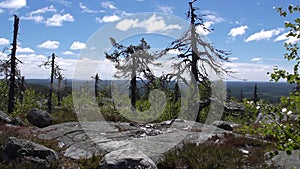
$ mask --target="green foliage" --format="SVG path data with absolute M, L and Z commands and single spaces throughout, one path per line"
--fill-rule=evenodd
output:
M 295 62 L 293 69 L 293 72 L 289 72 L 285 70 L 281 70 L 277 67 L 275 67 L 273 73 L 269 73 L 267 74 L 271 74 L 271 79 L 276 82 L 278 82 L 281 78 L 286 80 L 289 83 L 295 83 L 300 84 L 299 68 L 300 60 L 298 53 L 299 48 L 297 43 L 294 44 L 290 43 L 285 43 L 285 47 L 287 51 L 288 52 L 284 54 L 284 58 L 288 60 L 288 61 L 292 61 Z M 293 20 L 293 22 L 285 21 L 285 26 L 288 30 L 289 28 L 289 34 L 288 32 L 287 37 L 291 38 L 300 39 L 300 18 L 298 17 Z M 278 8 L 277 11 L 281 14 L 279 15 L 285 17 L 289 14 L 292 16 L 294 16 L 290 14 L 294 14 L 296 17 L 298 13 L 299 15 L 300 9 L 298 5 L 294 7 L 293 5 L 289 5 L 289 6 L 287 11 L 282 9 L 282 7 Z
M 80 159 L 76 162 L 79 164 L 79 168 L 82 169 L 98 169 L 99 167 L 99 163 L 103 157 L 103 155 L 93 155 L 91 158 L 87 159 Z
M 289 156 L 293 150 L 300 150 L 300 118 L 298 117 L 296 121 L 292 121 L 284 122 L 280 121 L 285 117 L 289 118 L 289 117 L 293 115 L 300 115 L 300 93 L 293 93 L 288 97 L 282 97 L 280 104 L 274 108 L 266 107 L 268 108 L 262 111 L 267 114 L 271 112 L 275 112 L 278 119 L 279 116 L 279 121 L 273 120 L 273 123 L 267 124 L 262 125 L 262 129 L 264 135 L 270 135 L 274 138 L 278 140 L 277 146 L 279 150 L 284 150 Z M 284 54 L 284 58 L 290 61 L 294 62 L 293 72 L 289 72 L 285 70 L 281 70 L 275 67 L 273 73 L 271 73 L 271 80 L 278 82 L 281 78 L 286 80 L 289 83 L 293 83 L 300 84 L 299 66 L 300 62 L 300 58 L 298 54 L 299 47 L 297 43 L 294 44 L 290 43 L 285 43 L 285 47 L 288 52 Z M 292 16 L 296 16 L 293 22 L 285 21 L 285 27 L 290 30 L 287 36 L 289 38 L 300 39 L 300 20 L 299 15 L 300 9 L 298 5 L 297 6 L 289 5 L 287 10 L 283 10 L 281 6 L 277 10 L 280 14 L 280 16 L 286 17 L 288 14 Z
M 249 110 L 254 112 L 259 111 L 263 114 L 268 116 L 270 122 L 261 121 L 259 126 L 255 129 L 249 127 L 245 127 L 241 130 L 244 132 L 254 134 L 259 134 L 266 138 L 271 139 L 276 145 L 279 150 L 284 150 L 287 154 L 291 154 L 292 151 L 300 149 L 300 125 L 299 121 L 300 111 L 300 100 L 299 93 L 291 94 L 290 97 L 282 97 L 281 102 L 275 105 L 267 103 L 260 101 L 256 107 L 256 111 L 253 104 L 250 102 L 246 102 L 245 107 Z M 298 117 L 295 121 L 295 118 L 298 114 Z
M 8 94 L 8 90 L 6 81 L 2 80 L 0 80 L 0 110 L 4 112 L 8 111 L 7 110 Z
M 14 108 L 14 112 L 12 114 L 13 118 L 14 117 L 18 116 L 24 119 L 26 119 L 26 115 L 31 109 L 36 108 L 40 108 L 42 107 L 38 107 L 37 102 L 38 101 L 42 99 L 42 97 L 32 89 L 29 89 L 24 92 L 23 101 L 23 103 L 22 103 L 18 100 Z

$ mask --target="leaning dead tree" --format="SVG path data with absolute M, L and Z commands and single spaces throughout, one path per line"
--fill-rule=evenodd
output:
M 11 52 L 10 56 L 10 60 L 9 60 L 6 62 L 9 66 L 10 67 L 9 72 L 9 82 L 8 80 L 9 85 L 8 102 L 8 113 L 12 113 L 13 112 L 16 101 L 16 96 L 18 85 L 18 80 L 20 80 L 20 73 L 17 68 L 17 64 L 20 63 L 22 63 L 16 58 L 17 44 L 17 38 L 19 26 L 19 17 L 16 15 L 14 15 L 14 23 L 13 40 Z
M 52 113 L 52 106 L 53 108 L 52 99 L 53 89 L 54 83 L 54 79 L 59 79 L 59 78 L 63 79 L 62 72 L 61 74 L 62 69 L 59 66 L 55 61 L 56 56 L 54 52 L 51 57 L 51 60 L 49 60 L 50 58 L 49 56 L 48 61 L 41 65 L 40 66 L 40 67 L 43 66 L 47 68 L 51 68 L 50 81 L 50 85 L 49 89 L 47 107 L 48 107 L 47 110 L 49 113 Z
M 197 1 L 195 0 L 189 3 L 189 11 L 187 12 L 187 16 L 190 20 L 190 25 L 188 30 L 184 33 L 182 37 L 172 42 L 170 46 L 161 52 L 160 55 L 163 55 L 170 51 L 174 50 L 180 52 L 176 58 L 180 62 L 173 64 L 174 72 L 166 75 L 166 76 L 169 81 L 174 80 L 179 80 L 188 83 L 183 74 L 189 73 L 192 81 L 197 85 L 201 85 L 205 87 L 207 91 L 211 91 L 210 82 L 208 78 L 209 72 L 207 71 L 211 71 L 220 77 L 228 73 L 228 70 L 222 67 L 222 62 L 228 61 L 228 56 L 230 53 L 225 51 L 216 49 L 211 43 L 207 42 L 203 36 L 197 32 L 197 29 L 201 29 L 205 31 L 213 31 L 210 29 L 205 27 L 204 22 L 203 16 L 196 14 L 197 8 L 192 5 Z M 210 104 L 211 101 L 208 97 L 208 99 L 200 101 L 200 110 Z

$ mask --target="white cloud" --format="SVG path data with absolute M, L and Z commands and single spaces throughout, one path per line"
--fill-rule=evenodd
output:
M 298 42 L 300 42 L 300 39 L 292 36 L 287 37 L 287 35 L 290 33 L 284 33 L 279 36 L 274 40 L 275 42 L 280 41 L 284 41 L 285 43 L 289 43 L 294 44 Z
M 267 72 L 272 72 L 272 70 L 274 66 L 272 65 L 265 64 L 261 63 L 232 63 L 226 62 L 224 65 L 225 69 L 227 67 L 231 68 L 229 69 L 234 72 L 227 77 L 228 79 L 226 80 L 245 80 L 243 79 L 250 81 L 269 81 L 270 79 L 270 75 L 267 74 Z
M 202 13 L 200 14 L 204 15 L 203 18 L 205 22 L 204 21 L 203 25 L 198 25 L 196 28 L 196 32 L 200 35 L 204 36 L 208 35 L 211 31 L 209 30 L 211 30 L 211 26 L 214 24 L 226 21 L 221 17 L 218 17 L 216 12 L 211 11 L 207 10 L 205 10 L 200 12 Z
M 268 40 L 274 36 L 278 35 L 279 34 L 283 31 L 285 30 L 282 28 L 276 28 L 278 29 L 274 29 L 266 31 L 263 29 L 259 32 L 255 33 L 251 35 L 245 40 L 243 41 L 248 42 L 253 41 Z
M 246 25 L 244 25 L 239 27 L 233 28 L 232 28 L 228 34 L 229 36 L 234 37 L 245 34 L 245 33 L 248 28 L 248 26 Z
M 157 10 L 164 13 L 173 14 L 174 13 L 173 10 L 175 8 L 168 6 L 158 5 L 157 8 Z
M 258 63 L 262 62 L 263 59 L 261 58 L 253 58 L 249 61 L 256 62 L 260 62 Z
M 48 60 L 48 56 L 33 54 L 20 54 L 19 53 L 18 58 L 24 63 L 19 65 L 22 73 L 25 77 L 29 79 L 29 78 L 48 79 L 50 75 L 49 71 L 50 70 L 44 67 L 40 67 L 38 66 L 42 64 Z M 72 79 L 74 67 L 75 67 L 77 60 L 78 59 L 66 59 L 59 57 L 55 59 L 59 62 L 60 68 L 64 69 L 62 71 L 62 72 L 64 76 L 70 79 Z
M 47 0 L 50 1 L 55 2 L 60 4 L 61 5 L 68 7 L 70 7 L 72 3 L 71 1 L 65 0 Z
M 70 51 L 67 51 L 63 52 L 63 55 L 76 55 L 74 52 Z
M 26 0 L 5 0 L 1 2 L 0 3 L 0 8 L 13 9 L 15 10 L 20 9 L 26 6 L 27 3 Z
M 45 26 L 62 26 L 63 24 L 63 22 L 72 22 L 74 21 L 74 17 L 70 14 L 69 13 L 65 14 L 53 14 L 52 17 L 46 18 L 43 15 L 43 14 L 48 13 L 53 13 L 57 12 L 57 9 L 52 5 L 50 5 L 50 6 L 38 9 L 29 13 L 24 16 L 21 16 L 20 19 L 23 20 L 31 20 L 38 23 L 43 23 L 47 25 Z
M 225 18 L 219 17 L 217 13 L 209 10 L 203 10 L 205 11 L 201 11 L 201 13 L 203 16 L 204 20 L 206 20 L 206 22 L 210 22 L 217 23 L 223 22 L 226 20 L 224 19 Z
M 204 20 L 205 19 L 212 22 L 217 23 L 219 23 L 225 21 L 222 17 L 218 17 L 215 15 L 206 15 L 208 16 L 204 16 Z
M 102 2 L 101 5 L 103 8 L 115 10 L 117 9 L 114 5 L 114 3 L 112 2 L 106 1 L 108 2 Z
M 47 18 L 46 22 L 45 22 L 47 26 L 62 26 L 63 22 L 74 22 L 75 19 L 74 18 L 71 14 L 68 13 L 63 15 L 58 14 L 54 14 L 51 18 Z
M 163 32 L 169 30 L 176 29 L 180 30 L 181 28 L 181 26 L 177 24 L 173 24 L 167 25 L 163 17 L 157 16 L 155 15 L 157 14 L 153 14 L 151 17 L 142 21 L 139 21 L 139 19 L 127 19 L 123 20 L 118 23 L 117 22 L 116 28 L 123 31 L 126 31 L 132 28 L 142 28 L 146 29 L 147 32 Z
M 55 49 L 59 48 L 60 42 L 56 41 L 48 40 L 44 42 L 41 44 L 37 46 L 40 48 L 51 49 Z
M 173 50 L 169 50 L 167 53 L 171 55 L 178 55 L 183 53 L 181 52 L 177 49 L 171 49 Z
M 0 38 L 0 45 L 9 45 L 10 44 L 8 39 L 4 38 Z
M 28 47 L 23 48 L 19 46 L 17 48 L 17 52 L 20 53 L 33 53 L 36 52 L 32 49 Z
M 44 17 L 40 15 L 35 16 L 29 15 L 27 16 L 21 16 L 20 19 L 23 20 L 32 20 L 38 23 L 40 23 L 44 21 Z
M 100 23 L 101 23 L 105 22 L 103 23 L 113 22 L 117 21 L 121 19 L 120 17 L 114 14 L 114 15 L 109 16 L 109 15 L 104 16 L 103 18 L 96 17 L 96 21 Z
M 89 8 L 82 3 L 79 3 L 79 7 L 81 8 L 83 13 L 99 13 L 97 11 L 89 9 Z
M 229 61 L 233 61 L 238 60 L 238 57 L 229 57 L 228 59 Z
M 50 7 L 45 7 L 34 11 L 30 12 L 30 15 L 41 14 L 43 14 L 49 12 L 57 12 L 57 11 L 53 5 L 48 6 Z
M 72 43 L 70 47 L 71 50 L 80 50 L 86 48 L 86 44 L 78 41 L 76 41 Z
M 202 24 L 204 25 L 200 25 L 196 27 L 196 32 L 200 35 L 204 36 L 209 34 L 210 33 L 210 29 L 212 28 L 210 28 L 213 23 L 214 22 L 206 22 L 204 23 Z

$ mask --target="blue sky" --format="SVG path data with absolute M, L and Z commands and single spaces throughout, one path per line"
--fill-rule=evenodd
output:
M 68 78 L 72 79 L 76 63 L 82 60 L 86 63 L 95 62 L 90 58 L 86 58 L 79 53 L 83 50 L 89 50 L 94 47 L 88 44 L 97 31 L 103 34 L 103 28 L 109 28 L 120 31 L 125 34 L 138 28 L 146 33 L 159 33 L 162 37 L 178 30 L 182 31 L 187 25 L 183 23 L 176 23 L 167 17 L 177 17 L 181 21 L 188 19 L 185 14 L 188 9 L 188 1 L 178 0 L 120 0 L 114 1 L 92 0 L 0 0 L 0 48 L 10 47 L 9 43 L 12 42 L 13 13 L 20 17 L 20 25 L 18 39 L 18 58 L 25 63 L 19 67 L 26 78 L 48 78 L 49 70 L 36 66 L 47 60 L 53 51 L 58 57 L 59 63 L 64 70 L 64 75 Z M 225 77 L 229 80 L 247 79 L 251 81 L 268 81 L 269 77 L 266 73 L 272 70 L 275 65 L 290 70 L 292 64 L 282 59 L 285 52 L 284 42 L 298 43 L 295 39 L 288 39 L 284 36 L 287 31 L 284 27 L 284 21 L 299 17 L 299 13 L 285 19 L 279 16 L 274 7 L 286 7 L 290 4 L 296 5 L 296 1 L 284 0 L 245 0 L 241 1 L 235 0 L 198 0 L 194 5 L 199 8 L 198 13 L 207 14 L 204 21 L 206 26 L 215 30 L 209 33 L 199 29 L 197 30 L 206 36 L 218 49 L 229 50 L 233 53 L 230 57 L 231 63 L 225 64 L 238 73 L 233 75 L 239 79 Z M 106 59 L 97 64 L 100 70 L 93 70 L 102 74 L 102 79 L 108 79 L 114 68 Z M 169 44 L 162 44 L 167 38 L 147 37 L 151 46 L 155 48 L 166 48 Z M 139 23 L 125 22 L 126 21 L 134 21 L 135 14 L 155 11 L 157 15 L 150 13 L 147 18 L 139 19 Z M 0 56 L 3 60 L 9 52 L 9 50 Z M 130 42 L 134 42 L 138 38 L 132 38 Z M 105 49 L 99 49 L 101 54 Z M 168 15 L 159 15 L 163 13 Z

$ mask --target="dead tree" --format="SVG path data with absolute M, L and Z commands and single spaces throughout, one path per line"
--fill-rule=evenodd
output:
M 62 75 L 61 74 L 59 75 L 57 81 L 58 79 L 57 84 L 57 92 L 58 106 L 62 105 L 61 104 L 62 98 L 62 92 L 61 94 L 63 84 L 61 83 L 63 83 L 63 79 L 64 79 Z
M 16 101 L 16 95 L 15 97 L 17 87 L 16 82 L 16 76 L 18 75 L 17 68 L 17 61 L 18 61 L 16 57 L 17 43 L 17 38 L 19 26 L 19 17 L 15 15 L 14 16 L 14 24 L 13 39 L 11 56 L 10 61 L 10 70 L 9 81 L 9 85 L 8 104 L 8 113 L 12 113 L 13 112 Z
M 23 103 L 23 101 L 26 88 L 25 83 L 25 78 L 23 75 L 21 79 L 20 93 L 19 100 L 22 105 Z
M 62 69 L 59 66 L 55 61 L 55 58 L 56 56 L 54 52 L 51 57 L 51 60 L 50 62 L 48 57 L 48 61 L 41 65 L 39 65 L 40 67 L 43 66 L 47 68 L 51 68 L 50 81 L 50 85 L 48 95 L 47 109 L 48 113 L 52 113 L 52 108 L 53 106 L 52 101 L 53 87 L 54 83 L 54 79 L 58 79 L 61 75 L 62 78 L 62 72 L 61 74 Z
M 99 93 L 98 85 L 99 87 L 99 84 L 100 78 L 97 72 L 95 76 L 96 77 L 92 77 L 95 81 L 94 87 L 95 93 L 95 98 L 97 99 L 99 95 L 98 91 Z
M 228 70 L 222 68 L 222 61 L 229 61 L 227 56 L 231 53 L 221 50 L 215 49 L 213 45 L 205 41 L 202 35 L 198 34 L 195 27 L 199 27 L 206 31 L 212 31 L 204 26 L 204 20 L 202 16 L 195 13 L 199 9 L 193 6 L 193 4 L 196 0 L 191 1 L 193 2 L 189 2 L 189 11 L 187 12 L 187 16 L 190 20 L 190 26 L 188 30 L 183 34 L 183 36 L 173 41 L 169 47 L 162 51 L 159 55 L 163 55 L 172 50 L 179 51 L 181 52 L 177 56 L 178 61 L 179 59 L 179 63 L 175 63 L 173 66 L 176 72 L 167 74 L 167 78 L 171 81 L 173 79 L 180 80 L 187 83 L 185 77 L 183 76 L 186 72 L 190 72 L 192 84 L 196 86 L 200 85 L 205 86 L 207 91 L 211 91 L 210 83 L 208 77 L 207 67 L 209 68 L 220 77 L 228 73 Z M 210 105 L 211 100 L 209 98 L 200 101 L 200 108 L 198 112 L 203 108 Z M 195 102 L 195 106 L 190 107 L 198 107 Z M 195 91 L 190 93 L 196 93 Z M 199 117 L 196 118 L 199 119 Z

